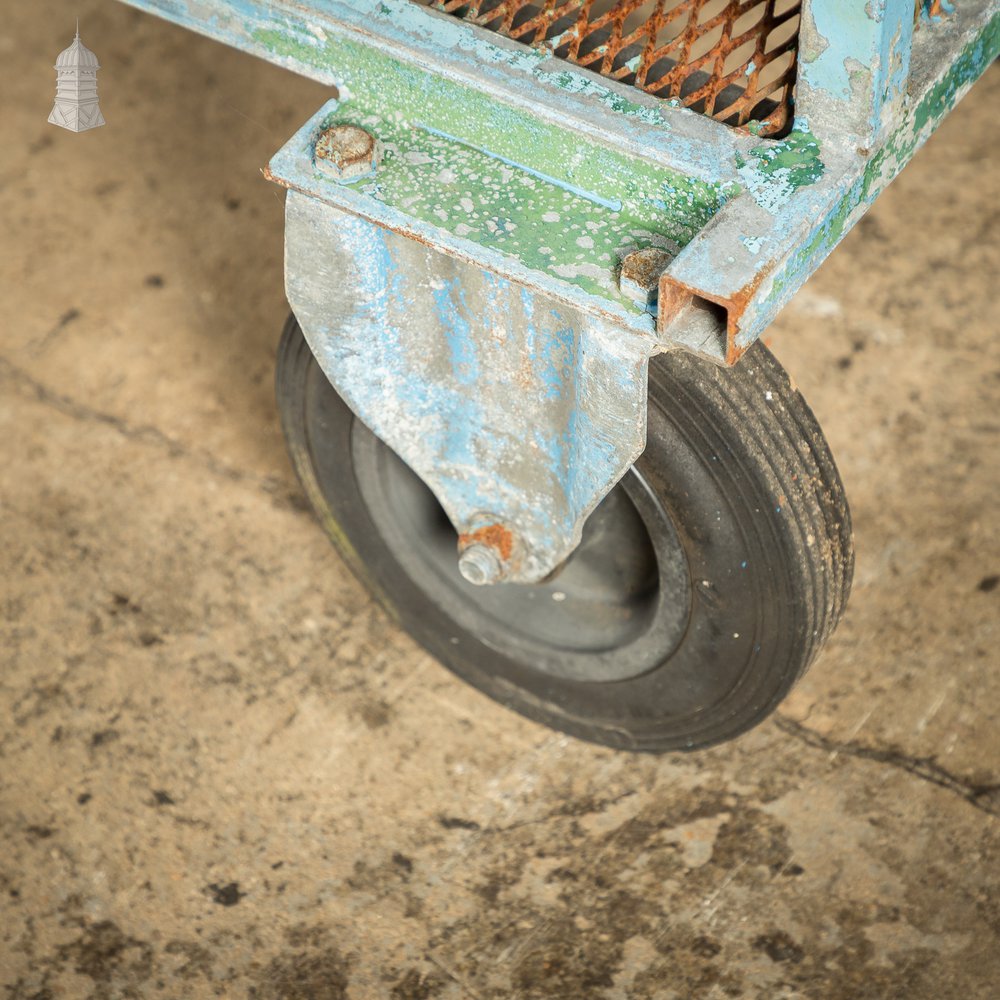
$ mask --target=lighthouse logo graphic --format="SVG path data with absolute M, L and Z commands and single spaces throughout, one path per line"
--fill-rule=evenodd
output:
M 76 36 L 72 44 L 58 55 L 55 66 L 57 77 L 57 92 L 54 105 L 48 119 L 51 123 L 77 133 L 106 124 L 98 104 L 96 75 L 99 65 L 96 55 L 81 42 L 79 34 L 79 22 L 77 22 Z

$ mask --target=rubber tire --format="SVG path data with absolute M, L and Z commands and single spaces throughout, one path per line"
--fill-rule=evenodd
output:
M 650 363 L 647 447 L 629 475 L 640 474 L 668 512 L 686 555 L 692 595 L 686 631 L 670 657 L 643 675 L 622 681 L 595 683 L 556 678 L 500 655 L 465 630 L 456 643 L 456 624 L 431 602 L 402 570 L 372 521 L 352 472 L 352 430 L 355 418 L 321 373 L 293 317 L 289 317 L 277 356 L 277 397 L 292 463 L 318 519 L 347 564 L 402 627 L 446 667 L 500 703 L 558 730 L 611 747 L 644 751 L 692 750 L 735 737 L 766 718 L 811 663 L 840 618 L 849 593 L 853 569 L 852 531 L 844 490 L 826 442 L 808 406 L 764 344 L 756 343 L 736 367 L 726 370 L 682 351 L 657 356 Z M 322 420 L 310 428 L 307 417 L 309 393 L 323 393 Z M 312 436 L 322 434 L 325 458 L 318 468 Z

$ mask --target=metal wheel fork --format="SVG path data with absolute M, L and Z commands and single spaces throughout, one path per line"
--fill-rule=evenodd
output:
M 479 585 L 539 582 L 562 564 L 579 543 L 586 518 L 643 451 L 645 439 L 647 368 L 656 341 L 622 328 L 613 318 L 590 315 L 571 305 L 291 190 L 286 204 L 286 286 L 290 303 L 322 370 L 358 417 L 420 476 L 440 502 L 459 535 L 459 567 L 467 579 Z

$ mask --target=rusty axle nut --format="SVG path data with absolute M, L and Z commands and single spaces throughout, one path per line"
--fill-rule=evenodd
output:
M 509 575 L 514 546 L 514 537 L 511 531 L 490 514 L 480 514 L 472 519 L 468 531 L 459 535 L 458 543 L 459 555 L 458 565 L 462 576 L 470 583 L 481 586 L 499 583 Z
M 348 124 L 331 125 L 322 131 L 316 142 L 314 158 L 317 168 L 339 183 L 349 183 L 373 175 L 381 159 L 381 149 L 375 137 L 361 127 Z
M 650 247 L 630 252 L 622 259 L 619 281 L 620 291 L 630 299 L 640 305 L 647 306 L 656 303 L 660 276 L 673 258 L 669 252 L 659 247 Z

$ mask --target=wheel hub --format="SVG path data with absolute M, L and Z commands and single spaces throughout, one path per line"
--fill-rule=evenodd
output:
M 659 502 L 634 470 L 609 494 L 586 523 L 580 545 L 556 573 L 537 584 L 502 583 L 503 562 L 494 547 L 479 541 L 468 542 L 455 559 L 458 536 L 432 492 L 408 466 L 358 420 L 352 432 L 355 476 L 371 516 L 405 574 L 456 623 L 456 643 L 466 631 L 508 656 L 557 677 L 590 682 L 612 682 L 636 676 L 662 662 L 681 638 L 687 619 L 690 597 L 686 560 L 671 521 Z

